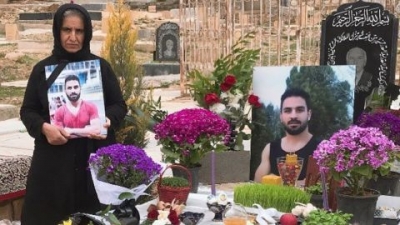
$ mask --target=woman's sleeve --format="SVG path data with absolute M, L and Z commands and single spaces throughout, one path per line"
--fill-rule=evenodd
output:
M 103 67 L 102 71 L 103 83 L 103 87 L 105 102 L 105 109 L 106 117 L 110 119 L 111 123 L 111 127 L 114 129 L 120 125 L 124 118 L 127 113 L 127 106 L 123 98 L 119 83 L 115 74 L 110 65 L 107 61 L 103 60 Z
M 41 114 L 45 111 L 43 108 L 42 100 L 40 94 L 41 84 L 43 87 L 43 82 L 42 82 L 38 66 L 36 65 L 33 69 L 28 80 L 27 88 L 26 88 L 22 105 L 20 111 L 20 115 L 21 119 L 27 130 L 30 136 L 36 139 L 40 137 L 42 133 L 42 126 L 45 121 Z

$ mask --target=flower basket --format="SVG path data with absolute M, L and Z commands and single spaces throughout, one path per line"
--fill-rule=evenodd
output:
M 175 199 L 176 202 L 178 200 L 180 204 L 185 204 L 188 198 L 189 193 L 191 189 L 192 184 L 191 181 L 191 175 L 188 169 L 182 166 L 178 165 L 170 165 L 164 170 L 160 176 L 160 178 L 157 186 L 159 197 L 159 201 L 167 202 L 171 202 Z M 162 185 L 162 181 L 165 171 L 170 168 L 176 168 L 185 171 L 187 175 L 187 178 L 189 182 L 189 186 L 185 187 L 173 187 Z

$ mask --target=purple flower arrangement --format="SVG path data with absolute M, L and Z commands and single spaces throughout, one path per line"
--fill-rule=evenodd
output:
M 143 149 L 130 145 L 115 144 L 100 148 L 96 153 L 90 157 L 89 162 L 90 165 L 97 170 L 97 176 L 108 183 L 128 188 L 133 188 L 142 184 L 146 184 L 150 183 L 152 178 L 160 173 L 162 168 L 159 164 L 155 163 L 145 152 Z
M 316 160 L 322 172 L 330 172 L 335 180 L 339 181 L 344 180 L 350 189 L 352 195 L 363 195 L 368 180 L 372 179 L 376 174 L 387 175 L 390 170 L 390 156 L 393 151 L 398 151 L 394 142 L 384 135 L 380 129 L 375 127 L 361 127 L 354 125 L 345 130 L 340 130 L 333 134 L 329 140 L 322 141 L 314 152 L 313 156 Z
M 209 110 L 201 108 L 195 108 L 193 109 L 184 109 L 168 115 L 162 122 L 156 125 L 154 129 L 155 133 L 155 137 L 162 146 L 161 150 L 164 154 L 166 162 L 179 163 L 187 167 L 193 167 L 198 166 L 200 161 L 204 156 L 208 152 L 215 150 L 216 152 L 228 149 L 226 145 L 229 141 L 230 135 L 230 126 L 228 122 L 217 114 Z
M 377 112 L 369 113 L 363 113 L 359 118 L 356 124 L 361 127 L 376 127 L 380 129 L 383 133 L 397 145 L 400 145 L 400 118 L 391 111 L 375 111 Z

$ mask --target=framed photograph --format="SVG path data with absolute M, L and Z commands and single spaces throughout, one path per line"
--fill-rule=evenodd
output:
M 49 103 L 50 120 L 51 124 L 62 127 L 74 138 L 82 137 L 86 137 L 90 134 L 99 134 L 106 135 L 108 130 L 103 127 L 106 121 L 104 101 L 100 62 L 99 60 L 84 61 L 68 63 L 58 76 L 54 82 L 50 87 L 47 94 Z M 50 65 L 45 67 L 46 80 L 47 80 L 57 65 Z
M 285 66 L 255 67 L 253 74 L 253 91 L 255 95 L 259 96 L 262 107 L 253 109 L 252 116 L 252 121 L 255 126 L 252 131 L 251 146 L 251 175 L 252 177 L 260 162 L 262 151 L 267 144 L 275 140 L 283 137 L 285 133 L 280 117 L 281 96 L 286 89 L 295 87 L 302 89 L 310 95 L 311 107 L 311 115 L 308 125 L 310 133 L 320 139 L 324 139 L 328 138 L 335 132 L 340 129 L 347 128 L 353 121 L 355 77 L 355 65 L 344 65 L 342 66 Z

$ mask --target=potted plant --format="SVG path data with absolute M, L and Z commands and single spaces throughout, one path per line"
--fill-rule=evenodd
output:
M 351 217 L 352 215 L 347 213 L 339 212 L 341 211 L 334 212 L 330 212 L 320 209 L 312 211 L 307 217 L 306 217 L 302 223 L 302 225 L 334 225 L 332 224 L 339 225 L 348 225 Z
M 230 130 L 228 122 L 217 114 L 209 110 L 201 108 L 194 108 L 192 109 L 184 109 L 171 114 L 167 115 L 165 119 L 154 127 L 155 134 L 155 139 L 158 140 L 158 144 L 162 145 L 161 151 L 164 155 L 164 161 L 171 163 L 178 163 L 190 170 L 192 177 L 192 191 L 197 193 L 198 183 L 197 173 L 201 166 L 200 160 L 205 156 L 205 154 L 212 151 L 219 152 L 227 149 L 226 143 L 229 141 Z
M 322 195 L 323 193 L 322 186 L 321 182 L 319 182 L 311 186 L 305 187 L 305 191 L 311 195 L 310 199 L 310 203 L 317 207 L 318 208 L 323 208 L 323 199 Z
M 373 127 L 368 127 L 364 128 L 352 124 L 348 129 L 340 130 L 333 134 L 329 140 L 323 140 L 318 146 L 313 155 L 322 173 L 329 172 L 335 180 L 340 181 L 344 180 L 347 186 L 337 190 L 336 194 L 338 206 L 338 210 L 353 214 L 352 223 L 357 222 L 364 225 L 372 225 L 374 212 L 376 207 L 376 202 L 379 195 L 378 191 L 366 188 L 368 181 L 376 174 L 385 175 L 389 173 L 390 165 L 390 155 L 398 151 L 394 143 L 377 128 Z M 360 204 L 369 205 L 368 207 L 359 207 Z
M 358 118 L 357 125 L 361 127 L 377 127 L 390 139 L 397 145 L 400 145 L 400 118 L 396 110 L 375 110 L 377 111 L 364 113 Z M 393 195 L 400 178 L 400 173 L 392 170 L 396 162 L 400 162 L 400 151 L 391 151 L 389 155 L 389 166 L 391 171 L 387 174 L 382 174 L 378 173 L 374 175 L 373 179 L 369 180 L 368 187 L 378 190 L 381 194 L 386 195 Z
M 185 204 L 187 200 L 191 187 L 191 185 L 188 180 L 187 178 L 181 177 L 176 177 L 172 176 L 174 177 L 164 177 L 160 178 L 158 185 L 158 188 L 157 188 L 159 196 L 159 201 L 165 202 L 169 202 L 170 203 L 175 200 L 180 203 Z

